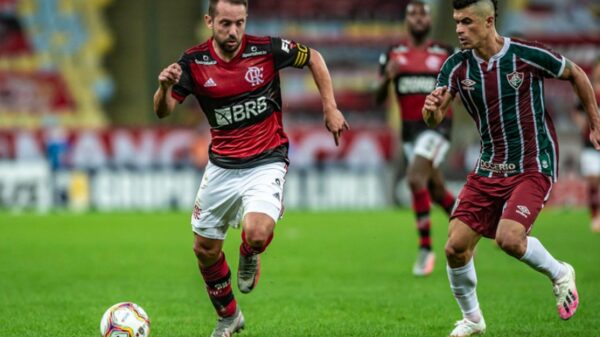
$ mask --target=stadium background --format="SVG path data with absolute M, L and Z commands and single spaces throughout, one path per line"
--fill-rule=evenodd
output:
M 172 325 L 195 323 L 209 333 L 213 323 L 212 309 L 203 300 L 189 247 L 189 214 L 207 156 L 208 128 L 194 99 L 187 99 L 169 119 L 157 120 L 151 108 L 159 70 L 178 59 L 183 50 L 209 37 L 203 22 L 206 2 L 195 0 L 0 0 L 0 308 L 0 336 L 54 336 L 66 325 L 77 327 L 63 336 L 93 336 L 103 309 L 123 299 L 138 299 L 158 325 L 157 335 L 190 336 L 195 332 L 185 328 L 179 334 L 167 333 Z M 326 333 L 310 332 L 311 312 L 333 320 L 320 323 L 317 332 L 338 326 L 340 336 L 428 336 L 441 334 L 449 328 L 450 317 L 427 318 L 427 310 L 457 310 L 450 295 L 441 257 L 431 281 L 398 286 L 398 280 L 408 279 L 416 240 L 409 208 L 393 209 L 394 204 L 409 205 L 405 184 L 397 182 L 392 168 L 403 166 L 395 140 L 399 123 L 393 102 L 380 108 L 374 105 L 374 91 L 378 76 L 378 56 L 392 43 L 406 35 L 402 22 L 406 1 L 360 0 L 300 1 L 250 0 L 249 34 L 280 36 L 297 40 L 321 51 L 332 73 L 338 104 L 352 126 L 338 149 L 324 128 L 316 89 L 307 71 L 286 70 L 282 72 L 285 127 L 292 141 L 290 170 L 286 184 L 286 206 L 289 211 L 265 263 L 276 260 L 291 270 L 265 269 L 264 279 L 271 278 L 269 293 L 243 300 L 243 305 L 268 306 L 261 316 L 281 309 L 263 301 L 291 297 L 301 307 L 318 298 L 314 290 L 291 291 L 276 282 L 319 284 L 323 291 L 340 292 L 347 302 L 335 302 L 315 311 L 284 311 L 299 324 L 287 336 L 322 336 Z M 561 176 L 537 234 L 560 255 L 574 259 L 590 299 L 583 317 L 557 334 L 552 332 L 560 321 L 541 328 L 535 323 L 555 318 L 553 312 L 535 315 L 529 323 L 525 313 L 500 300 L 497 311 L 486 309 L 492 319 L 500 311 L 512 312 L 513 325 L 495 326 L 497 335 L 562 336 L 593 336 L 600 304 L 598 236 L 589 236 L 585 184 L 578 174 L 580 135 L 568 116 L 576 100 L 568 84 L 548 80 L 546 99 L 559 133 L 561 152 Z M 600 54 L 600 4 L 595 0 L 502 0 L 498 27 L 501 34 L 538 40 L 559 51 L 587 70 Z M 451 151 L 443 167 L 454 191 L 460 189 L 480 147 L 474 125 L 458 104 Z M 506 295 L 500 285 L 490 282 L 520 267 L 486 244 L 479 252 L 499 269 L 480 268 L 480 278 L 492 283 L 482 290 L 485 301 L 507 296 L 515 301 L 526 301 L 516 295 Z M 451 1 L 431 0 L 434 16 L 433 37 L 456 46 Z M 516 276 L 509 281 L 534 294 L 530 304 L 535 309 L 549 303 L 547 281 L 538 278 L 540 294 Z M 434 215 L 435 248 L 442 249 L 446 224 L 440 212 Z M 196 288 L 163 293 L 165 278 L 193 282 Z M 403 312 L 394 312 L 402 293 L 410 299 L 409 309 L 426 320 L 415 322 Z M 346 315 L 360 305 L 371 309 L 369 330 L 361 330 L 365 315 Z M 247 336 L 281 336 L 273 322 Z M 148 269 L 139 265 L 136 256 L 117 254 L 117 250 L 141 252 L 152 263 Z M 368 266 L 385 276 L 377 282 L 368 277 Z M 225 249 L 233 255 L 240 238 L 232 238 Z M 379 266 L 359 252 L 376 252 L 372 259 L 390 262 Z M 426 297 L 435 301 L 422 303 L 422 287 L 433 287 Z M 298 245 L 297 238 L 312 238 L 310 247 Z M 391 324 L 376 309 L 395 314 Z M 344 243 L 361 242 L 361 250 L 349 249 Z M 329 259 L 322 259 L 322 246 L 331 247 Z M 325 270 L 330 277 L 317 277 L 317 270 Z M 330 311 L 345 319 L 338 325 Z M 573 246 L 584 247 L 582 254 L 571 251 Z M 362 235 L 367 223 L 374 233 Z M 317 266 L 305 264 L 310 260 L 321 261 Z M 100 267 L 108 261 L 114 270 Z M 366 289 L 361 284 L 379 284 Z M 184 307 L 174 307 L 174 298 Z M 364 268 L 367 275 L 356 276 Z
M 183 50 L 207 38 L 202 16 L 207 4 L 196 0 L 158 1 L 1 0 L 0 100 L 0 205 L 9 209 L 144 210 L 189 209 L 206 157 L 208 141 L 207 125 L 194 99 L 187 100 L 170 119 L 159 121 L 152 112 L 152 96 L 157 84 L 157 74 L 165 66 L 178 59 Z M 288 209 L 361 209 L 384 208 L 396 203 L 408 204 L 405 184 L 396 184 L 392 168 L 403 164 L 395 141 L 399 122 L 392 100 L 387 106 L 377 107 L 372 94 L 378 78 L 377 58 L 388 46 L 406 34 L 402 22 L 406 1 L 330 1 L 322 3 L 313 0 L 300 2 L 276 1 L 251 1 L 248 33 L 292 38 L 320 50 L 325 56 L 333 77 L 339 107 L 347 116 L 353 128 L 336 149 L 321 126 L 320 100 L 309 73 L 295 70 L 283 70 L 283 90 L 286 128 L 292 140 L 291 165 L 286 194 Z M 592 62 L 600 53 L 599 5 L 593 1 L 514 1 L 502 3 L 498 27 L 501 34 L 536 39 L 551 46 L 588 70 Z M 584 185 L 576 176 L 580 135 L 569 118 L 569 112 L 576 103 L 567 83 L 551 81 L 547 87 L 548 106 L 559 129 L 562 150 L 561 165 L 563 181 L 568 180 L 565 189 L 559 184 L 551 204 L 581 205 L 585 203 Z M 475 129 L 465 113 L 458 112 L 454 129 L 452 149 L 445 164 L 445 171 L 455 190 L 459 189 L 467 172 L 472 168 L 479 147 Z M 449 1 L 432 1 L 434 16 L 433 37 L 456 45 Z

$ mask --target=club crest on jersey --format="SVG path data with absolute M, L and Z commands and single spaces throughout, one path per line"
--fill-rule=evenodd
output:
M 473 90 L 475 89 L 474 86 L 476 83 L 475 81 L 467 78 L 461 81 L 463 91 L 464 90 Z
M 245 75 L 245 80 L 253 86 L 261 85 L 264 81 L 263 76 L 263 69 L 262 67 L 258 67 L 252 66 L 254 67 L 248 67 L 248 69 Z
M 506 75 L 507 79 L 509 83 L 514 89 L 518 89 L 521 85 L 523 83 L 524 73 L 522 72 L 517 72 L 515 71 L 511 73 Z

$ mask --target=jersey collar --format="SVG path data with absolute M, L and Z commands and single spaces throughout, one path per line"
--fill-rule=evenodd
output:
M 504 56 L 510 47 L 511 38 L 507 37 L 503 37 L 504 43 L 504 44 L 500 51 L 496 54 L 491 57 L 490 58 L 487 64 L 487 70 L 490 71 L 494 63 Z M 471 49 L 472 56 L 476 59 L 479 64 L 485 63 L 485 61 L 476 54 L 474 49 Z

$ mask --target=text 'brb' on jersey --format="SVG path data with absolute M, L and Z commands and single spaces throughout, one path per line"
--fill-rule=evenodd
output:
M 420 133 L 429 129 L 423 120 L 421 111 L 425 101 L 425 97 L 435 89 L 437 75 L 446 59 L 455 52 L 454 48 L 431 40 L 422 46 L 415 47 L 407 40 L 390 47 L 386 54 L 381 54 L 379 61 L 381 75 L 383 75 L 388 64 L 393 61 L 398 69 L 393 79 L 394 87 L 402 119 L 402 139 L 407 142 L 413 142 Z M 452 112 L 450 108 L 444 121 L 437 126 L 436 130 L 449 140 L 450 137 Z
M 452 96 L 459 94 L 468 112 L 476 123 L 481 137 L 481 153 L 475 172 L 480 175 L 491 177 L 504 177 L 526 172 L 539 172 L 557 179 L 558 145 L 555 130 L 551 119 L 544 106 L 544 77 L 561 77 L 566 64 L 566 58 L 548 49 L 541 44 L 504 38 L 504 47 L 486 63 L 471 50 L 465 50 L 452 55 L 443 66 L 438 78 L 437 86 L 447 86 Z
M 183 71 L 179 83 L 173 87 L 172 96 L 181 103 L 187 95 L 192 94 L 197 98 L 211 127 L 211 143 L 208 156 L 213 164 L 226 168 L 248 168 L 272 162 L 288 162 L 288 139 L 283 129 L 282 118 L 282 103 L 278 70 L 289 66 L 301 68 L 308 64 L 310 57 L 309 49 L 305 46 L 285 39 L 270 37 L 258 37 L 245 35 L 242 41 L 241 50 L 229 63 L 219 58 L 213 48 L 212 39 L 186 51 L 178 62 Z

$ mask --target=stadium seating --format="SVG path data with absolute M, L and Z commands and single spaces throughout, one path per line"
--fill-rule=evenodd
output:
M 3 26 L 11 28 L 9 42 L 0 44 L 0 73 L 4 74 L 5 81 L 0 82 L 4 97 L 9 98 L 3 102 L 10 102 L 12 97 L 23 94 L 22 90 L 28 90 L 28 96 L 35 97 L 45 94 L 52 96 L 47 101 L 52 102 L 63 96 L 70 103 L 59 107 L 51 103 L 9 105 L 1 102 L 0 109 L 8 112 L 0 117 L 0 125 L 33 127 L 41 125 L 43 115 L 58 113 L 65 126 L 101 126 L 106 123 L 99 103 L 109 99 L 113 91 L 112 82 L 102 69 L 102 59 L 112 45 L 111 37 L 103 22 L 102 13 L 103 9 L 110 0 L 1 0 L 0 11 Z M 26 86 L 16 86 L 17 81 L 26 82 Z M 52 78 L 51 84 L 45 79 Z

